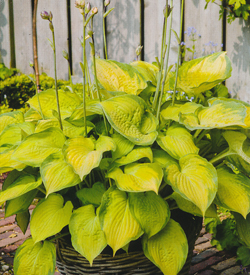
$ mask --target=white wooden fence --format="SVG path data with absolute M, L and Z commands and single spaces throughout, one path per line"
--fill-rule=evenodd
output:
M 226 50 L 232 62 L 233 69 L 232 76 L 226 83 L 233 96 L 241 99 L 250 102 L 250 23 L 238 18 L 231 25 L 219 20 L 219 6 L 210 3 L 207 10 L 204 10 L 205 0 L 185 0 L 184 31 L 189 27 L 194 27 L 201 36 L 196 42 L 197 57 L 203 54 L 213 51 Z M 163 8 L 166 2 L 165 0 L 111 0 L 109 8 L 116 7 L 106 19 L 108 58 L 123 62 L 130 62 L 136 58 L 135 50 L 138 45 L 143 45 L 143 59 L 150 62 L 154 61 L 156 56 L 159 56 L 163 21 Z M 53 53 L 46 38 L 52 38 L 47 21 L 41 19 L 39 15 L 42 10 L 51 11 L 54 16 L 53 20 L 55 32 L 57 55 L 58 78 L 68 79 L 68 71 L 67 62 L 62 55 L 62 50 L 70 51 L 72 58 L 71 62 L 74 75 L 80 77 L 81 73 L 79 63 L 82 59 L 82 50 L 80 42 L 82 34 L 82 16 L 74 6 L 74 0 L 38 0 L 37 32 L 38 46 L 38 57 L 40 73 L 44 72 L 53 77 Z M 25 73 L 32 73 L 29 63 L 33 58 L 32 33 L 32 0 L 0 0 L 0 62 L 4 62 L 6 66 L 14 66 Z M 89 0 L 92 6 L 98 6 L 98 13 L 94 19 L 95 40 L 97 53 L 102 57 L 103 51 L 102 19 L 103 9 L 103 0 Z M 173 21 L 173 27 L 179 34 L 180 24 L 180 0 L 174 0 Z M 176 62 L 177 56 L 177 43 L 173 36 L 171 47 L 170 63 Z M 191 45 L 190 37 L 185 33 L 183 39 L 187 45 Z

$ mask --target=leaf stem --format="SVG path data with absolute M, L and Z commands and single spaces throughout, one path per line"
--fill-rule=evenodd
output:
M 103 33 L 104 43 L 104 47 L 105 59 L 108 59 L 107 50 L 106 36 L 106 32 L 105 19 L 104 15 L 106 11 L 106 7 L 104 4 L 103 11 Z
M 83 76 L 83 103 L 84 121 L 84 137 L 87 137 L 87 129 L 86 112 L 86 101 L 85 84 L 85 70 L 86 66 L 85 51 L 85 45 L 86 27 L 85 20 L 86 22 L 85 13 L 85 9 L 83 9 L 83 45 L 82 43 L 83 51 L 83 66 L 82 70 Z
M 67 232 L 65 233 L 64 233 L 54 237 L 55 238 L 53 238 L 48 241 L 52 242 L 58 239 L 68 235 L 71 233 Z
M 209 162 L 213 164 L 214 163 L 226 157 L 227 156 L 235 154 L 234 152 L 230 151 L 230 149 L 225 149 L 225 150 L 221 152 L 221 153 L 217 155 L 212 159 L 209 161 Z

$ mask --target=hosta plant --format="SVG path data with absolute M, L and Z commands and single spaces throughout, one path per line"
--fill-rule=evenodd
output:
M 93 70 L 96 80 L 95 85 L 84 85 L 84 92 L 82 96 L 69 90 L 50 89 L 37 94 L 28 101 L 30 108 L 26 113 L 17 110 L 0 115 L 0 173 L 9 172 L 0 195 L 0 204 L 5 203 L 5 218 L 15 214 L 17 223 L 24 233 L 30 223 L 31 237 L 20 246 L 15 254 L 14 265 L 14 274 L 54 274 L 56 259 L 55 239 L 69 237 L 73 247 L 94 266 L 96 257 L 107 247 L 111 248 L 114 255 L 122 249 L 130 252 L 130 243 L 141 242 L 143 252 L 164 274 L 175 275 L 182 269 L 188 254 L 188 239 L 176 216 L 176 210 L 199 217 L 217 217 L 216 205 L 221 206 L 237 213 L 241 217 L 237 229 L 243 233 L 250 224 L 247 220 L 250 210 L 250 154 L 249 149 L 250 105 L 238 100 L 230 99 L 226 89 L 221 83 L 231 75 L 231 63 L 224 51 L 187 62 L 174 72 L 146 62 L 138 61 L 126 64 L 111 60 L 97 59 L 93 55 Z M 29 207 L 35 198 L 38 202 L 30 217 Z M 51 20 L 52 15 L 44 14 Z M 249 237 L 243 234 L 245 239 Z

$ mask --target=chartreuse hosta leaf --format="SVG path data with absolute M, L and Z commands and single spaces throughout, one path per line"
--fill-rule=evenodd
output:
M 72 167 L 64 160 L 64 157 L 62 152 L 58 152 L 48 156 L 42 163 L 40 169 L 41 175 L 44 185 L 46 189 L 46 193 L 47 197 L 51 193 L 59 191 L 66 188 L 74 186 L 80 183 L 81 181 L 79 177 L 74 171 Z
M 35 243 L 43 240 L 60 232 L 64 226 L 68 225 L 70 218 L 72 214 L 73 206 L 71 201 L 67 201 L 64 206 L 64 201 L 63 197 L 59 194 L 54 194 L 49 195 L 46 199 L 41 200 L 33 211 L 31 216 L 30 227 L 32 237 Z
M 218 189 L 216 199 L 217 204 L 228 209 L 240 213 L 245 219 L 250 210 L 250 179 L 242 173 L 235 174 L 230 168 L 226 167 L 221 167 L 217 169 L 218 179 Z
M 14 111 L 12 112 L 4 113 L 0 115 L 0 135 L 4 129 L 7 125 L 19 123 L 23 123 L 24 121 L 24 117 L 23 112 L 19 111 Z
M 200 129 L 204 129 L 221 128 L 229 126 L 245 126 L 246 111 L 246 107 L 242 104 L 237 102 L 233 102 L 221 100 L 218 99 L 211 102 L 211 105 L 209 101 L 209 107 L 201 107 L 194 112 L 196 113 L 182 114 L 180 112 L 180 117 L 179 122 L 185 125 L 188 129 L 193 130 Z
M 176 192 L 174 192 L 171 196 L 175 201 L 180 209 L 183 211 L 199 216 L 203 216 L 201 211 L 195 204 L 190 201 L 185 199 L 180 195 Z M 215 204 L 211 204 L 207 210 L 206 209 L 205 216 L 207 218 L 216 218 L 217 216 L 217 211 L 216 206 Z
M 213 165 L 203 158 L 198 155 L 193 154 L 189 154 L 179 159 L 179 163 L 173 163 L 166 167 L 166 178 L 167 182 L 171 185 L 174 190 L 184 198 L 194 203 L 201 211 L 204 217 L 206 211 L 213 201 L 215 197 L 217 191 L 218 185 L 218 180 L 216 170 Z
M 21 175 L 9 186 L 4 191 L 0 191 L 0 204 L 8 200 L 14 199 L 34 189 L 35 189 L 42 184 L 42 180 L 40 177 L 37 181 L 36 178 L 34 176 L 30 175 Z
M 166 152 L 162 150 L 156 149 L 154 149 L 153 152 L 153 162 L 158 164 L 163 169 L 170 165 L 174 164 L 174 165 L 176 164 L 176 160 L 173 158 Z
M 112 157 L 113 159 L 117 159 L 122 157 L 128 154 L 134 147 L 134 143 L 133 143 L 129 140 L 121 135 L 117 133 L 116 133 L 112 135 L 112 137 L 116 145 L 116 150 L 112 152 Z
M 111 60 L 98 59 L 96 59 L 97 77 L 100 83 L 106 90 L 111 91 L 123 91 L 129 94 L 133 94 L 137 95 L 144 89 L 147 87 L 146 79 L 141 75 L 137 69 L 130 65 Z
M 194 144 L 192 136 L 186 128 L 177 124 L 174 125 L 169 127 L 165 133 L 163 133 L 159 134 L 157 138 L 157 142 L 162 149 L 166 151 L 169 155 L 176 159 L 180 159 L 181 157 L 191 153 L 198 154 L 199 150 Z
M 42 119 L 42 117 L 40 113 L 36 110 L 32 108 L 30 108 L 24 115 L 25 121 L 28 122 L 36 122 Z
M 106 190 L 106 189 L 103 183 L 99 182 L 97 182 L 90 188 L 83 188 L 77 191 L 76 195 L 82 203 L 83 205 L 87 205 L 92 204 L 97 207 L 100 206 L 102 197 Z
M 70 230 L 72 244 L 76 251 L 77 251 L 82 255 L 89 261 L 92 267 L 93 260 L 102 252 L 102 250 L 106 247 L 107 243 L 104 231 L 101 228 L 99 218 L 95 211 L 94 206 L 90 204 L 79 208 L 76 210 L 74 210 L 70 220 L 69 227 L 69 232 Z
M 131 63 L 130 64 L 130 65 L 137 69 L 141 74 L 147 81 L 151 81 L 154 86 L 158 85 L 157 84 L 157 77 L 159 70 L 159 68 L 152 64 L 147 62 L 141 61 L 135 61 Z
M 178 77 L 177 85 L 177 89 L 180 89 L 185 92 L 190 96 L 197 95 L 205 91 L 209 90 L 225 80 L 231 76 L 231 71 L 232 69 L 230 59 L 226 56 L 226 52 L 219 52 L 211 55 L 192 60 L 183 64 L 179 70 Z
M 148 145 L 152 144 L 155 140 L 157 135 L 156 128 L 158 124 L 158 120 L 150 113 L 146 113 L 146 105 L 143 99 L 137 96 L 133 95 L 116 96 L 101 103 L 105 114 L 109 122 L 116 131 L 128 139 L 135 144 L 140 145 Z
M 247 215 L 246 218 L 243 218 L 242 215 L 241 215 L 237 213 L 233 213 L 234 216 L 236 220 L 236 227 L 238 235 L 242 243 L 249 248 L 250 248 L 250 214 Z
M 113 250 L 113 254 L 115 255 L 116 251 L 121 248 L 128 244 L 130 241 L 135 240 L 140 237 L 144 233 L 141 229 L 139 224 L 133 216 L 130 210 L 129 205 L 129 201 L 126 192 L 121 191 L 115 188 L 116 187 L 112 187 L 107 191 L 106 191 L 103 197 L 101 206 L 100 207 L 99 216 L 101 227 L 105 234 L 106 235 L 107 243 Z
M 65 144 L 64 153 L 67 161 L 73 168 L 76 173 L 80 176 L 82 181 L 83 177 L 90 173 L 91 170 L 99 166 L 102 158 L 103 152 L 112 150 L 114 151 L 116 147 L 114 142 L 111 137 L 102 136 L 96 141 L 90 138 L 78 137 L 67 140 Z
M 192 102 L 188 102 L 184 104 L 175 104 L 174 106 L 170 105 L 166 108 L 161 111 L 161 113 L 162 117 L 166 120 L 170 119 L 175 121 L 178 122 L 179 122 L 179 114 L 190 114 L 188 113 L 194 114 L 197 109 L 203 105 Z
M 186 236 L 183 230 L 180 225 L 176 222 L 174 220 L 170 219 L 167 224 L 159 233 L 149 238 L 145 234 L 142 242 L 144 254 L 157 266 L 158 266 L 165 275 L 176 275 L 182 268 L 185 263 L 188 253 L 188 244 Z
M 56 249 L 54 244 L 48 241 L 46 241 L 37 243 L 36 244 L 32 238 L 26 240 L 23 244 L 19 246 L 16 252 L 14 260 L 14 271 L 15 275 L 36 275 L 41 274 L 52 275 L 55 273 L 56 259 Z
M 71 91 L 58 90 L 61 116 L 63 119 L 70 116 L 74 109 L 82 103 L 81 99 L 75 94 L 70 92 Z M 44 116 L 47 118 L 54 118 L 52 109 L 53 110 L 57 110 L 57 106 L 55 90 L 53 89 L 48 89 L 48 90 L 40 92 L 39 95 L 39 100 L 41 104 L 41 108 Z M 30 107 L 40 112 L 40 109 L 38 104 L 37 95 L 36 95 L 27 101 L 30 105 Z
M 129 193 L 129 204 L 130 210 L 133 215 L 140 225 L 143 231 L 147 234 L 149 238 L 156 234 L 165 227 L 170 217 L 170 211 L 167 203 L 158 195 L 151 191 L 147 192 L 135 193 Z
M 31 166 L 34 167 L 39 167 L 46 157 L 47 158 L 50 154 L 61 151 L 63 146 L 66 139 L 62 131 L 58 128 L 53 127 L 39 133 L 35 133 L 27 136 L 17 148 L 13 154 L 12 157 L 13 160 L 16 160 Z
M 127 165 L 124 169 L 124 173 L 120 168 L 115 168 L 108 172 L 107 177 L 114 179 L 118 188 L 121 190 L 129 192 L 136 192 L 153 191 L 157 194 L 160 185 L 163 177 L 163 170 L 158 164 L 154 163 L 135 163 Z

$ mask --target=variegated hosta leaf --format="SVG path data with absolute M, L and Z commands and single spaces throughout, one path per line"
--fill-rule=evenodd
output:
M 185 125 L 189 130 L 204 129 L 221 128 L 229 126 L 245 126 L 246 108 L 243 104 L 236 102 L 231 102 L 218 99 L 212 102 L 209 107 L 202 107 L 195 112 L 195 114 L 180 114 L 180 123 Z
M 13 160 L 16 160 L 31 166 L 34 167 L 39 167 L 46 157 L 47 158 L 50 154 L 61 151 L 63 146 L 66 139 L 62 131 L 58 128 L 53 127 L 39 133 L 35 133 L 29 136 L 27 136 L 17 148 L 13 154 L 12 157 Z
M 74 186 L 80 183 L 81 181 L 79 177 L 74 171 L 72 167 L 65 161 L 62 152 L 59 152 L 52 154 L 45 159 L 41 165 L 40 169 L 41 175 L 44 185 L 46 189 L 46 196 L 54 192 L 56 192 L 66 188 Z
M 167 130 L 166 133 L 159 134 L 157 138 L 157 142 L 162 149 L 166 151 L 169 155 L 176 159 L 179 159 L 184 156 L 191 153 L 198 154 L 199 150 L 194 144 L 192 136 L 187 129 L 181 126 L 177 125 L 172 125 L 174 126 L 170 126 Z
M 155 140 L 157 135 L 156 128 L 158 124 L 158 120 L 150 113 L 146 113 L 146 105 L 143 99 L 137 96 L 133 95 L 125 95 L 123 96 L 119 96 L 109 99 L 105 101 L 101 102 L 104 112 L 109 122 L 116 131 L 128 139 L 135 144 L 140 145 L 151 145 Z M 145 126 L 144 120 L 150 121 L 149 128 Z
M 103 87 L 109 91 L 123 91 L 128 94 L 132 94 L 136 95 L 140 93 L 144 89 L 147 87 L 146 81 L 143 76 L 139 72 L 139 71 L 132 66 L 127 64 L 121 63 L 116 61 L 100 59 L 96 59 L 97 76 L 98 80 Z
M 129 64 L 139 71 L 146 81 L 151 81 L 154 86 L 158 85 L 157 84 L 157 77 L 159 70 L 159 68 L 152 64 L 144 61 L 135 61 Z
M 160 268 L 164 275 L 176 275 L 182 268 L 186 261 L 188 253 L 188 244 L 186 236 L 183 230 L 180 225 L 176 222 L 174 220 L 170 219 L 166 226 L 157 234 L 148 239 L 145 234 L 142 242 L 143 246 L 143 251 L 147 258 Z
M 54 244 L 48 241 L 41 242 L 35 243 L 32 238 L 26 240 L 23 244 L 19 246 L 16 252 L 14 260 L 14 271 L 15 275 L 37 275 L 39 274 L 54 275 L 55 271 L 56 263 L 56 249 Z
M 199 216 L 203 216 L 202 213 L 198 207 L 190 201 L 185 199 L 180 195 L 176 192 L 174 192 L 171 196 L 175 201 L 180 209 L 185 212 L 191 213 L 191 214 Z M 217 211 L 216 206 L 215 204 L 211 204 L 207 210 L 206 209 L 205 216 L 207 218 L 217 218 Z
M 136 163 L 125 166 L 124 172 L 119 168 L 115 168 L 109 172 L 108 171 L 107 177 L 114 179 L 118 188 L 121 190 L 129 192 L 136 192 L 153 191 L 158 195 L 158 190 L 161 183 L 163 177 L 163 173 L 162 169 L 158 164 L 154 163 Z
M 170 156 L 167 152 L 163 151 L 164 150 L 153 149 L 153 162 L 158 164 L 163 169 L 170 165 L 175 164 L 176 164 L 176 160 Z
M 72 138 L 78 136 L 83 135 L 85 131 L 85 127 L 81 126 L 76 126 L 72 124 L 65 120 L 62 121 L 63 128 L 63 132 L 67 137 Z M 55 117 L 54 119 L 40 120 L 37 124 L 35 131 L 37 133 L 45 130 L 51 127 L 56 127 L 60 128 L 60 126 L 59 122 Z M 94 127 L 91 127 L 87 126 L 87 132 L 88 132 Z
M 59 99 L 61 116 L 63 119 L 71 115 L 71 114 L 77 106 L 79 106 L 82 102 L 80 98 L 75 94 L 70 92 L 71 91 L 58 90 Z M 52 109 L 57 111 L 57 105 L 56 98 L 55 89 L 48 89 L 48 90 L 40 92 L 39 94 L 39 98 L 43 115 L 47 118 L 54 118 Z M 30 107 L 40 112 L 40 109 L 38 103 L 37 94 L 30 99 L 29 98 L 28 102 L 30 105 Z
M 166 181 L 171 185 L 174 190 L 184 198 L 194 203 L 201 211 L 204 217 L 206 211 L 213 201 L 217 192 L 218 184 L 217 174 L 215 169 L 213 165 L 203 158 L 198 155 L 190 154 L 183 157 L 179 159 L 179 166 L 178 163 L 169 165 L 166 169 Z
M 132 142 L 121 135 L 117 133 L 115 133 L 112 137 L 116 145 L 116 149 L 113 153 L 112 151 L 112 157 L 113 159 L 117 159 L 122 157 L 128 154 L 134 147 L 134 143 L 132 143 Z
M 99 166 L 101 161 L 103 152 L 111 150 L 115 151 L 115 144 L 111 137 L 107 137 L 101 136 L 95 143 L 91 138 L 79 137 L 67 140 L 65 144 L 64 153 L 66 160 L 73 168 L 76 173 L 80 176 L 81 180 L 87 175 L 89 174 L 91 170 Z
M 116 251 L 121 248 L 128 244 L 130 241 L 138 239 L 143 233 L 138 223 L 133 216 L 129 208 L 129 202 L 126 193 L 117 189 L 114 187 L 112 187 L 104 194 L 100 208 L 99 215 L 100 222 L 102 230 L 105 232 L 107 243 L 113 250 L 113 255 L 115 255 Z
M 194 114 L 197 109 L 203 105 L 192 102 L 188 102 L 184 104 L 175 104 L 174 106 L 170 105 L 166 108 L 161 111 L 161 113 L 162 117 L 166 120 L 170 119 L 175 121 L 178 122 L 179 122 L 179 114 L 190 114 L 188 113 Z
M 22 123 L 12 124 L 5 127 L 5 128 L 0 135 L 0 146 L 4 144 L 9 144 L 14 145 L 18 143 L 25 137 L 28 135 L 32 134 L 34 132 L 35 128 L 34 124 L 29 122 L 26 122 Z
M 36 178 L 34 176 L 30 175 L 22 175 L 16 179 L 10 186 L 3 191 L 0 191 L 0 204 L 8 200 L 10 200 L 18 197 L 34 189 L 35 189 L 42 184 L 42 180 L 40 177 L 37 181 Z
M 26 166 L 25 164 L 18 161 L 12 159 L 13 154 L 17 146 L 13 146 L 11 147 L 6 149 L 1 152 L 0 153 L 0 174 L 3 173 L 11 171 L 15 169 L 18 170 L 23 170 Z M 7 148 L 5 147 L 0 147 L 3 148 Z
M 89 261 L 91 266 L 92 266 L 93 261 L 102 251 L 106 246 L 107 244 L 106 238 L 104 232 L 101 228 L 99 219 L 98 215 L 96 215 L 94 206 L 90 204 L 79 208 L 76 210 L 74 210 L 70 220 L 69 227 L 69 232 L 70 230 L 72 244 L 76 251 L 77 251 L 82 255 Z
M 228 209 L 240 213 L 245 219 L 250 210 L 250 179 L 242 173 L 235 174 L 230 168 L 226 167 L 222 167 L 217 169 L 218 179 L 218 189 L 216 199 L 216 203 L 221 206 Z
M 46 199 L 40 201 L 40 202 L 33 211 L 31 217 L 30 226 L 31 234 L 35 243 L 43 240 L 60 232 L 64 226 L 68 225 L 70 218 L 72 214 L 73 206 L 71 201 L 67 201 L 63 207 L 64 201 L 63 197 L 59 194 L 54 194 L 49 195 Z
M 178 75 L 177 85 L 177 89 L 181 89 L 181 90 L 186 92 L 190 96 L 197 95 L 205 91 L 209 90 L 225 80 L 231 76 L 231 71 L 232 69 L 230 59 L 226 56 L 226 52 L 219 52 L 211 55 L 195 59 L 185 63 L 180 67 Z
M 122 158 L 118 159 L 115 161 L 115 165 L 121 166 L 122 165 L 130 164 L 131 163 L 140 160 L 138 159 L 146 158 L 151 162 L 153 162 L 153 154 L 151 148 L 152 147 L 137 147 L 131 151 L 127 156 L 123 156 Z
M 243 218 L 242 215 L 241 215 L 237 213 L 233 213 L 234 216 L 236 220 L 236 227 L 238 235 L 242 243 L 249 248 L 250 248 L 250 214 L 247 215 L 246 218 Z
M 12 112 L 4 113 L 0 115 L 0 134 L 1 134 L 5 127 L 11 124 L 22 123 L 24 122 L 24 117 L 23 112 L 19 111 L 14 111 Z
M 130 210 L 133 215 L 140 225 L 143 231 L 147 234 L 149 238 L 156 234 L 165 227 L 170 217 L 170 212 L 168 204 L 158 195 L 151 191 L 147 192 L 135 193 L 129 193 L 129 204 Z

